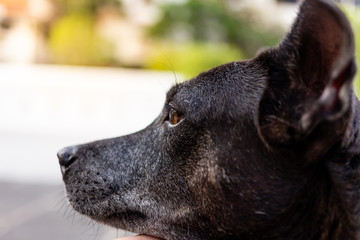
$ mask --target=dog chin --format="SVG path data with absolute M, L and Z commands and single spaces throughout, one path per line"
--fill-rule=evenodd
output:
M 115 228 L 124 230 L 145 235 L 157 237 L 163 239 L 167 239 L 172 238 L 166 234 L 167 233 L 160 230 L 164 228 L 156 225 L 153 220 L 149 219 L 146 215 L 138 211 L 127 210 L 123 212 L 110 215 L 102 219 L 96 218 L 92 218 L 95 220 L 102 223 Z
M 97 218 L 93 220 L 95 220 L 119 229 L 124 229 L 128 231 L 136 232 L 140 232 L 144 230 L 142 226 L 147 225 L 147 223 L 148 219 L 146 215 L 140 212 L 128 210 L 126 211 L 109 215 L 103 218 Z
M 106 199 L 106 200 L 94 203 L 80 204 L 77 199 L 73 197 L 69 197 L 69 203 L 75 211 L 92 219 L 96 221 L 113 227 L 118 229 L 122 229 L 133 232 L 140 232 L 144 233 L 144 227 L 140 226 L 147 226 L 148 217 L 143 213 L 139 211 L 133 210 L 125 210 L 113 209 L 109 206 L 117 205 L 112 203 L 111 199 Z

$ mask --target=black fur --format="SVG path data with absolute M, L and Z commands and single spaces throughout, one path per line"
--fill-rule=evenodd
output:
M 75 210 L 96 220 L 115 227 L 171 240 L 196 239 L 359 239 L 360 157 L 360 134 L 359 103 L 352 89 L 352 81 L 356 70 L 354 56 L 354 43 L 352 31 L 346 17 L 332 2 L 325 0 L 306 0 L 301 6 L 298 17 L 291 31 L 278 47 L 265 51 L 252 60 L 229 63 L 203 73 L 191 80 L 175 86 L 168 93 L 164 109 L 160 115 L 149 127 L 132 135 L 65 148 L 58 153 L 69 201 Z M 173 110 L 185 118 L 173 126 L 169 114 Z

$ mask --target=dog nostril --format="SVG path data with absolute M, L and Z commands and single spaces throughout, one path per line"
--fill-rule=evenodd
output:
M 65 169 L 71 165 L 72 163 L 76 161 L 77 157 L 76 155 L 77 153 L 78 148 L 75 146 L 71 146 L 73 147 L 69 147 L 61 149 L 57 154 L 59 160 L 59 164 L 61 165 L 62 170 Z

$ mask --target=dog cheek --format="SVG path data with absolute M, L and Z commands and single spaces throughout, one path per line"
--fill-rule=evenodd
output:
M 216 211 L 216 206 L 219 201 L 223 198 L 221 183 L 227 178 L 224 170 L 218 165 L 219 161 L 216 156 L 214 152 L 213 152 L 215 148 L 208 139 L 200 145 L 193 154 L 191 166 L 187 172 L 187 176 L 189 188 L 194 196 L 196 203 L 199 207 L 202 214 L 207 215 L 211 212 Z

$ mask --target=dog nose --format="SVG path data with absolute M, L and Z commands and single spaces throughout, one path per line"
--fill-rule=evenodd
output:
M 75 162 L 77 158 L 77 154 L 78 148 L 77 146 L 70 146 L 72 147 L 67 147 L 60 150 L 57 154 L 57 155 L 61 169 L 62 174 L 64 174 L 66 170 L 71 164 Z

